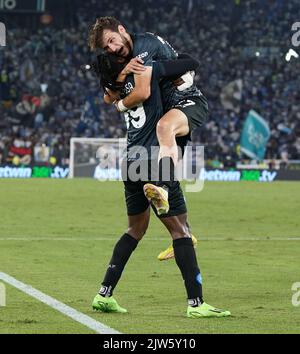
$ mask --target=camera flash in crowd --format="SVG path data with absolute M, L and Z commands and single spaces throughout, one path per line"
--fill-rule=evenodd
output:
M 290 49 L 287 53 L 285 57 L 285 60 L 288 62 L 290 62 L 291 58 L 293 57 L 297 59 L 298 57 L 299 59 L 299 55 L 294 49 Z

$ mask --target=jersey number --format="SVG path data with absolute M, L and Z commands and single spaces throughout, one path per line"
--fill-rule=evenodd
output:
M 197 104 L 193 101 L 188 99 L 180 101 L 177 105 L 176 103 L 175 107 L 187 108 L 185 107 L 191 106 Z
M 146 122 L 146 116 L 144 108 L 142 104 L 140 104 L 140 105 L 133 109 L 129 110 L 124 113 L 125 117 L 125 120 L 127 128 L 128 130 L 130 127 L 130 122 L 134 128 L 139 129 L 143 127 Z

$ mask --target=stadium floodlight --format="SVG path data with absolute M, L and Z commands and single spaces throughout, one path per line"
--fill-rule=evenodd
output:
M 288 63 L 290 61 L 292 57 L 297 58 L 295 59 L 299 58 L 299 54 L 293 49 L 289 49 L 289 50 L 286 54 L 285 59 Z

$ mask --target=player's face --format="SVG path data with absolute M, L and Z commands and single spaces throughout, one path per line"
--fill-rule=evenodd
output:
M 125 58 L 129 57 L 131 53 L 131 47 L 129 42 L 125 35 L 125 32 L 123 35 L 122 31 L 118 32 L 114 32 L 110 30 L 104 30 L 103 35 L 103 41 L 102 48 L 109 53 L 112 53 L 120 57 Z

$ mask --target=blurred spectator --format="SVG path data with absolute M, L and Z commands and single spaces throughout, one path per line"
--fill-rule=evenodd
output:
M 201 63 L 196 82 L 208 99 L 210 108 L 210 120 L 193 134 L 193 139 L 206 146 L 206 158 L 212 166 L 232 166 L 240 159 L 239 142 L 243 122 L 250 108 L 256 110 L 270 123 L 271 135 L 265 158 L 281 159 L 286 163 L 291 159 L 299 159 L 300 153 L 300 59 L 287 63 L 283 56 L 290 47 L 291 27 L 300 8 L 299 1 L 265 0 L 215 1 L 194 0 L 190 1 L 174 0 L 155 1 L 143 0 L 136 1 L 124 0 L 121 7 L 119 2 L 106 0 L 82 2 L 77 11 L 77 27 L 61 29 L 49 26 L 42 27 L 35 32 L 17 27 L 8 32 L 7 47 L 0 49 L 0 163 L 11 163 L 15 154 L 22 162 L 33 163 L 35 158 L 34 147 L 46 146 L 50 149 L 49 156 L 59 164 L 67 163 L 71 136 L 113 138 L 124 137 L 126 129 L 121 116 L 114 108 L 104 104 L 97 80 L 91 73 L 82 73 L 79 67 L 93 60 L 87 45 L 88 30 L 96 16 L 113 15 L 120 19 L 129 30 L 136 32 L 155 32 L 169 41 L 177 51 L 189 53 L 199 59 Z M 220 95 L 225 86 L 237 79 L 242 80 L 243 89 L 239 110 L 231 111 L 224 108 L 220 99 Z

